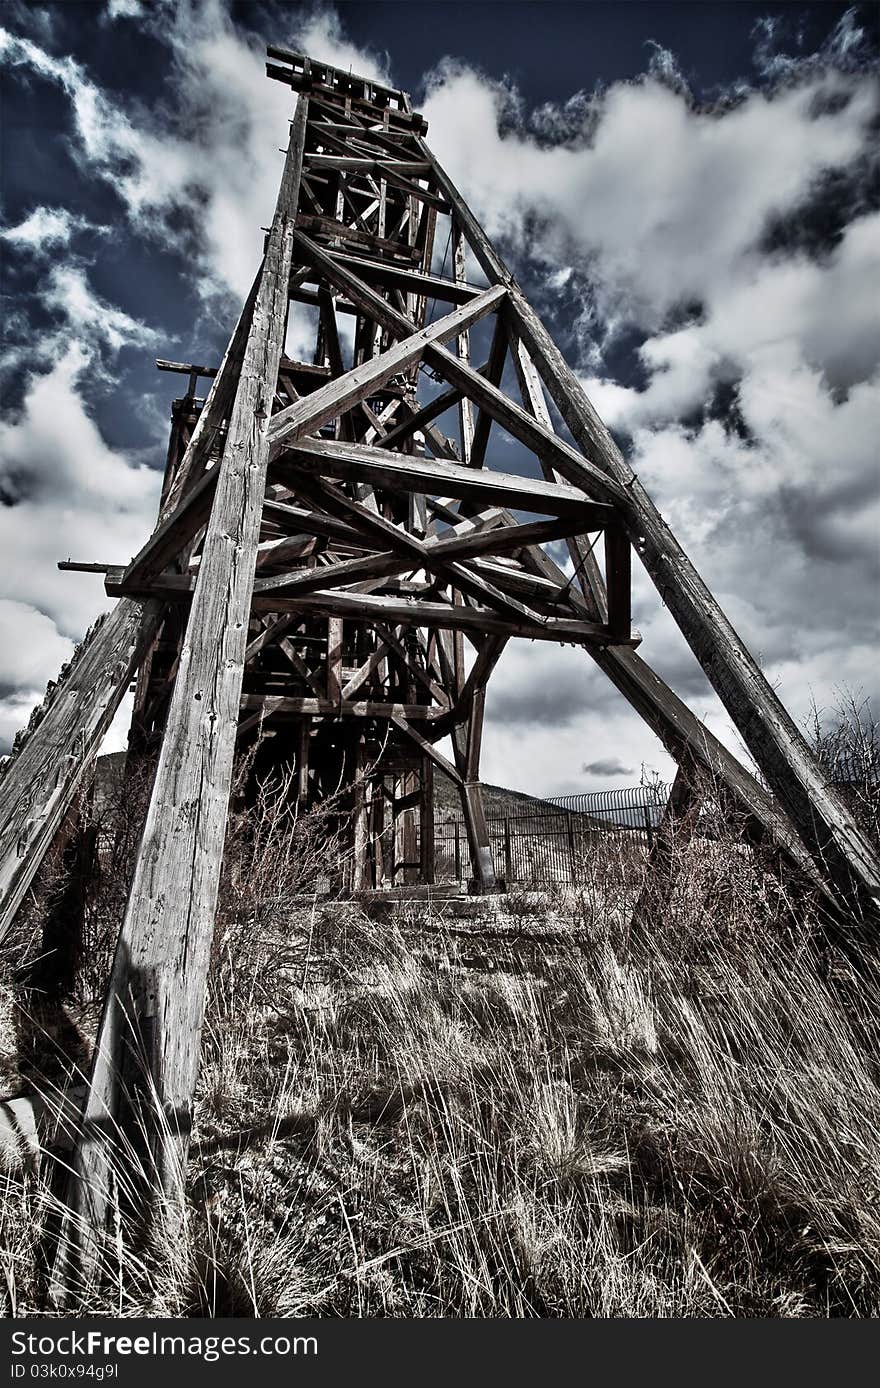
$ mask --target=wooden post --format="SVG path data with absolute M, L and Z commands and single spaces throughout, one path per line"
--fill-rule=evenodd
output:
M 72 1165 L 71 1207 L 80 1220 L 66 1218 L 57 1273 L 64 1277 L 77 1232 L 84 1236 L 79 1250 L 85 1272 L 93 1265 L 111 1197 L 114 1127 L 124 1112 L 147 1115 L 159 1204 L 182 1211 L 186 1156 L 199 1057 L 206 982 L 230 788 L 251 598 L 266 479 L 271 389 L 280 361 L 305 134 L 308 97 L 300 96 L 218 477 L 152 796 L 99 1033 L 81 1131 Z M 130 1055 L 129 1083 L 142 1093 L 138 1102 L 121 1092 L 120 1072 L 124 1051 Z M 141 1214 L 155 1213 L 148 1191 L 143 1191 Z
M 327 621 L 327 656 L 326 679 L 326 697 L 332 703 L 339 703 L 341 699 L 342 680 L 341 675 L 342 659 L 343 623 L 342 618 L 330 617 Z
M 385 832 L 385 803 L 384 780 L 380 777 L 374 783 L 372 831 L 373 835 L 374 885 L 378 890 L 383 886 L 386 876 L 387 852 Z
M 309 769 L 310 725 L 308 720 L 304 718 L 299 721 L 297 729 L 296 774 L 296 786 L 297 814 L 305 813 L 308 805 L 309 793 L 308 787 Z
M 472 407 L 466 396 L 462 395 L 459 402 L 459 428 L 461 444 L 461 459 L 464 464 L 469 465 L 471 461 L 474 431 L 474 423 Z M 454 274 L 457 282 L 466 282 L 466 243 L 457 224 L 452 225 Z M 469 332 L 465 331 L 456 339 L 457 358 L 470 366 Z
M 352 865 L 351 873 L 352 889 L 357 892 L 367 885 L 367 851 L 368 821 L 367 788 L 364 776 L 366 761 L 362 737 L 357 744 L 355 763 L 355 781 L 353 789 L 353 800 Z
M 605 545 L 608 622 L 609 629 L 614 639 L 625 640 L 631 635 L 631 547 L 629 537 L 624 527 L 616 522 L 609 525 L 604 532 Z
M 678 769 L 659 825 L 647 856 L 643 885 L 633 913 L 630 929 L 636 934 L 649 927 L 660 927 L 673 896 L 683 853 L 695 831 L 699 810 L 699 802 L 694 792 L 691 779 L 683 768 Z
M 422 794 L 420 808 L 420 873 L 422 882 L 428 885 L 435 883 L 435 826 L 434 803 L 434 765 L 429 756 L 423 756 L 421 764 L 422 784 Z
M 495 871 L 491 846 L 482 797 L 482 788 L 478 781 L 463 781 L 460 792 L 471 858 L 472 874 L 468 889 L 477 894 L 484 894 L 496 891 L 498 887 Z

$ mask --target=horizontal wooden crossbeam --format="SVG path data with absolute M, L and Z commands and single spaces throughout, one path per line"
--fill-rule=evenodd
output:
M 330 477 L 363 480 L 394 490 L 429 492 L 456 498 L 495 502 L 525 510 L 549 515 L 578 517 L 583 531 L 599 530 L 614 520 L 613 506 L 592 501 L 580 490 L 514 474 L 465 467 L 446 462 L 423 460 L 364 445 L 339 443 L 333 440 L 305 438 L 281 455 L 286 462 Z

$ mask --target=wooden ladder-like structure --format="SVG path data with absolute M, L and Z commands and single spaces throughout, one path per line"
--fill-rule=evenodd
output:
M 165 1194 L 180 1201 L 198 1061 L 210 948 L 235 758 L 244 748 L 295 767 L 297 798 L 305 805 L 350 782 L 354 888 L 433 876 L 433 771 L 439 765 L 459 789 L 469 841 L 473 890 L 497 889 L 478 780 L 486 681 L 511 637 L 579 644 L 652 728 L 682 768 L 704 768 L 754 828 L 811 878 L 832 908 L 876 912 L 880 889 L 878 860 L 760 670 L 633 473 L 509 270 L 424 140 L 425 126 L 406 94 L 279 49 L 269 49 L 268 73 L 298 93 L 278 200 L 260 269 L 219 368 L 159 363 L 190 374 L 189 391 L 175 406 L 159 523 L 142 550 L 124 567 L 101 566 L 117 608 L 93 630 L 5 773 L 0 821 L 0 930 L 7 927 L 89 767 L 122 695 L 138 674 L 133 744 L 158 749 L 158 765 L 100 1030 L 75 1157 L 71 1208 L 96 1239 L 106 1224 L 114 1141 L 135 1113 L 150 1114 L 150 1156 Z M 747 744 L 768 790 L 718 742 L 637 653 L 630 618 L 630 565 L 634 549 Z M 531 472 L 501 472 L 486 463 L 492 426 L 507 431 Z M 294 333 L 315 343 L 311 361 L 286 356 L 291 307 Z M 574 570 L 569 577 L 541 546 L 563 540 Z M 199 377 L 212 381 L 203 403 L 195 395 Z M 453 439 L 436 426 L 451 411 Z

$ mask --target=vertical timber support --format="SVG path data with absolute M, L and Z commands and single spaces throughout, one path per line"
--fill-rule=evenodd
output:
M 310 721 L 303 717 L 299 722 L 297 729 L 296 754 L 296 791 L 297 813 L 301 814 L 305 812 L 308 806 L 309 790 L 308 791 L 309 774 Z
M 268 425 L 283 343 L 295 219 L 304 148 L 308 97 L 299 99 L 231 415 L 154 786 L 96 1046 L 93 1068 L 72 1167 L 70 1208 L 62 1234 L 55 1280 L 91 1276 L 108 1216 L 117 1125 L 139 1107 L 150 1132 L 149 1172 L 158 1201 L 142 1188 L 135 1202 L 137 1215 L 152 1223 L 164 1215 L 179 1221 L 183 1210 L 185 1166 L 199 1057 L 206 984 L 230 790 L 252 591 L 269 452 Z M 126 1053 L 129 1082 L 142 1090 L 140 1102 L 123 1104 L 119 1072 Z
M 368 815 L 369 811 L 367 796 L 368 783 L 365 777 L 366 759 L 363 737 L 357 743 L 355 759 L 355 773 L 353 790 L 351 887 L 353 891 L 359 891 L 368 885 L 367 874 Z
M 681 863 L 681 856 L 694 834 L 699 806 L 692 780 L 684 766 L 680 766 L 674 779 L 662 817 L 648 852 L 643 885 L 633 913 L 630 929 L 633 934 L 638 935 L 653 927 L 659 927 L 672 900 Z
M 474 692 L 470 715 L 465 727 L 465 744 L 463 762 L 463 781 L 460 790 L 470 853 L 473 875 L 468 889 L 476 894 L 485 894 L 497 891 L 500 885 L 497 879 L 479 779 L 479 769 L 485 701 L 485 684 Z

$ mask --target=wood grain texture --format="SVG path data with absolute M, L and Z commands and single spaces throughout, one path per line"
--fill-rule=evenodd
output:
M 161 619 L 161 604 L 125 598 L 89 632 L 65 675 L 44 702 L 42 716 L 4 769 L 0 783 L 0 939 L 3 939 L 56 831 L 87 771 L 139 664 L 156 635 Z
M 157 1111 L 151 1156 L 165 1200 L 181 1205 L 192 1098 L 198 1066 L 206 981 L 232 771 L 250 605 L 268 460 L 269 382 L 275 379 L 281 356 L 308 98 L 299 102 L 230 421 L 150 805 L 97 1042 L 81 1137 L 75 1156 L 72 1206 L 98 1234 L 106 1219 L 111 1130 L 121 1113 L 119 1082 L 123 1040 L 133 1053 L 147 1087 L 146 1104 Z

